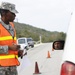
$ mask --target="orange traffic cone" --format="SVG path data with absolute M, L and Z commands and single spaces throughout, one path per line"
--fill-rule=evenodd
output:
M 48 50 L 48 53 L 47 58 L 52 58 L 50 56 L 50 52 Z
M 38 64 L 39 63 L 35 62 L 35 73 L 33 74 L 41 74 L 39 71 Z

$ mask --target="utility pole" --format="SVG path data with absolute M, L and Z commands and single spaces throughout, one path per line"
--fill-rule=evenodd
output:
M 19 23 L 18 22 L 18 18 L 15 18 L 15 22 Z
M 40 43 L 42 43 L 41 39 L 41 35 L 39 36 L 40 40 Z
M 16 18 L 17 23 L 18 22 L 18 18 Z

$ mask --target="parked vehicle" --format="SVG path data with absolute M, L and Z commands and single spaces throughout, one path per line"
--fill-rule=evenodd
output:
M 27 50 L 29 49 L 28 41 L 27 43 L 27 38 L 23 37 L 22 38 L 18 38 L 17 41 L 18 44 L 22 46 L 20 47 Z
M 66 39 L 65 44 L 63 56 L 62 61 L 61 68 L 60 72 L 61 70 L 60 75 L 75 75 L 75 41 L 74 43 L 75 39 L 75 11 L 74 11 L 71 18 L 70 24 L 68 30 Z
M 34 42 L 32 38 L 27 38 L 27 40 L 29 47 L 34 47 Z

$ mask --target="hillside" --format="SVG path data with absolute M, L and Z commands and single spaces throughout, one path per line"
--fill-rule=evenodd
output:
M 34 39 L 32 40 L 39 41 L 39 37 L 41 36 L 42 42 L 51 42 L 55 40 L 63 40 L 61 39 L 65 40 L 66 34 L 62 32 L 59 32 L 55 31 L 55 32 L 48 31 L 44 29 L 34 27 L 30 25 L 21 23 L 16 23 L 15 21 L 15 26 L 17 33 L 17 38 L 20 37 L 32 37 Z

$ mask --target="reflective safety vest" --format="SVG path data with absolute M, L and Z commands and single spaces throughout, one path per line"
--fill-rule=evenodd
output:
M 8 54 L 0 54 L 0 66 L 18 66 L 20 64 L 18 60 L 18 51 L 16 50 L 12 51 L 14 50 L 8 50 Z M 0 23 L 0 46 L 4 46 L 8 45 L 9 46 L 13 44 L 16 44 L 16 33 L 14 29 L 14 31 L 15 35 L 14 33 L 14 38 L 13 38 L 8 30 Z M 12 23 L 9 24 L 14 28 L 14 24 Z

